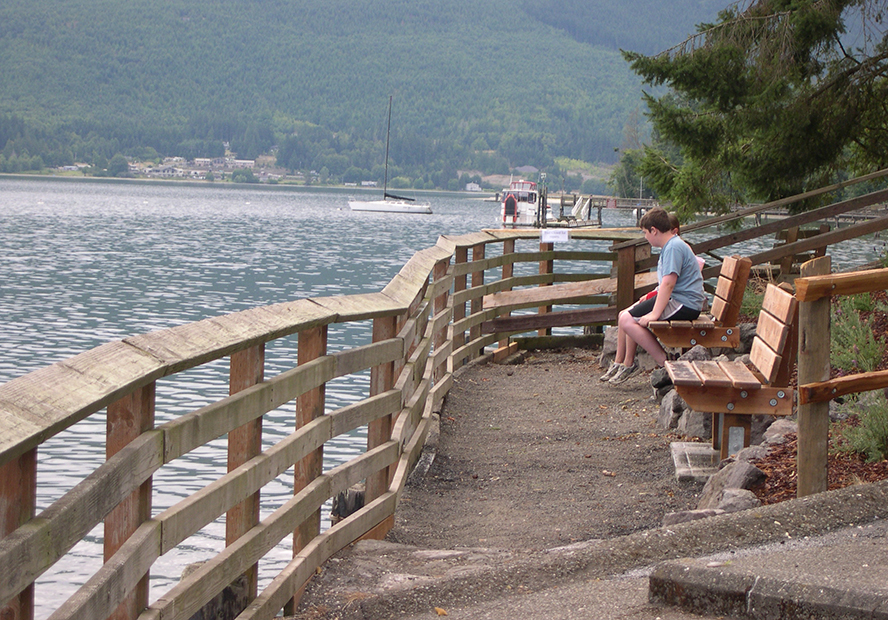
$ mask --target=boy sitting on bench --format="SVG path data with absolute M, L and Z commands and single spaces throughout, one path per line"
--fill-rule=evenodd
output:
M 639 223 L 645 237 L 652 247 L 662 248 L 657 265 L 658 285 L 655 296 L 647 295 L 630 307 L 620 312 L 618 319 L 617 351 L 614 362 L 600 380 L 615 384 L 624 382 L 640 370 L 635 358 L 636 346 L 641 345 L 654 359 L 659 366 L 664 366 L 667 356 L 665 351 L 651 331 L 646 326 L 653 320 L 694 320 L 700 315 L 704 302 L 703 280 L 699 262 L 689 245 L 679 237 L 677 219 L 662 208 L 654 208 L 643 215 Z

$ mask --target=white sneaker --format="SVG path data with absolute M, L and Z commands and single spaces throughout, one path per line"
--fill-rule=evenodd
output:
M 622 383 L 639 372 L 640 368 L 636 361 L 630 366 L 625 366 L 616 374 L 607 381 L 611 384 L 618 384 Z
M 623 368 L 624 368 L 623 364 L 612 362 L 609 368 L 604 374 L 599 377 L 599 380 L 603 382 L 609 380 L 619 372 Z

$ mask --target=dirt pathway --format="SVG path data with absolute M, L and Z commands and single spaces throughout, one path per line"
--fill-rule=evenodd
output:
M 617 536 L 659 526 L 665 513 L 694 507 L 701 485 L 676 482 L 668 444 L 680 438 L 657 427 L 657 403 L 650 400 L 649 373 L 641 373 L 618 387 L 598 382 L 597 351 L 574 349 L 568 351 L 527 353 L 526 363 L 512 366 L 487 364 L 468 368 L 458 373 L 442 413 L 436 456 L 427 474 L 407 487 L 397 512 L 395 529 L 388 535 L 391 541 L 438 549 L 464 547 L 539 550 L 591 539 Z

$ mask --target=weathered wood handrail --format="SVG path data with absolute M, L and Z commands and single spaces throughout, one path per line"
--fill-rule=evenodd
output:
M 158 617 L 186 619 L 240 574 L 254 575 L 258 560 L 294 531 L 294 560 L 256 598 L 241 618 L 270 618 L 286 605 L 323 560 L 360 536 L 384 536 L 406 478 L 421 449 L 431 416 L 452 384 L 452 372 L 501 338 L 501 333 L 482 333 L 481 325 L 508 311 L 482 308 L 483 297 L 509 288 L 585 281 L 600 276 L 590 273 L 555 274 L 554 262 L 587 264 L 615 259 L 609 252 L 561 251 L 541 243 L 541 251 L 517 252 L 516 240 L 539 241 L 539 231 L 487 231 L 455 238 L 442 237 L 437 245 L 415 254 L 381 292 L 301 300 L 252 309 L 110 343 L 0 385 L 0 419 L 6 430 L 0 438 L 0 479 L 3 496 L 0 521 L 7 524 L 0 546 L 0 600 L 8 601 L 14 617 L 32 617 L 33 583 L 104 519 L 107 538 L 119 540 L 107 553 L 106 563 L 50 618 Z M 110 427 L 124 425 L 139 408 L 151 413 L 105 462 L 39 514 L 33 515 L 38 448 L 45 440 L 107 407 Z M 163 466 L 224 435 L 229 435 L 229 472 L 169 508 L 151 517 L 151 476 Z M 155 427 L 153 421 L 155 385 L 169 376 L 226 357 L 231 357 L 230 395 Z M 149 606 L 146 576 L 156 560 L 226 513 L 226 548 Z M 324 501 L 360 481 L 367 481 L 366 507 L 321 533 L 317 516 Z M 364 426 L 368 428 L 368 451 L 323 475 L 318 461 L 326 441 Z M 359 402 L 325 413 L 323 388 L 331 380 L 367 370 L 371 372 L 369 395 Z M 298 473 L 293 497 L 260 523 L 257 494 L 296 463 Z M 298 334 L 298 365 L 273 377 L 264 377 L 264 346 L 271 340 Z M 327 330 L 336 324 L 372 321 L 372 343 L 333 353 L 326 353 Z M 295 401 L 297 426 L 290 435 L 261 450 L 261 420 L 265 414 Z M 638 235 L 636 231 L 573 231 L 573 238 L 612 241 Z M 523 262 L 542 266 L 539 275 L 513 277 L 510 269 Z M 500 269 L 509 276 L 485 282 L 485 274 Z M 485 255 L 488 245 L 502 245 L 500 255 Z M 126 515 L 117 516 L 128 501 Z
M 854 211 L 888 202 L 888 190 L 883 189 L 753 227 L 706 239 L 707 240 L 690 244 L 696 254 L 706 254 L 739 243 L 759 238 L 804 225 L 836 217 Z M 888 216 L 883 216 L 859 224 L 796 241 L 754 254 L 742 253 L 751 259 L 753 266 L 775 261 L 811 250 L 824 252 L 829 245 L 888 229 Z M 746 208 L 720 216 L 708 218 L 681 227 L 683 235 L 733 223 L 778 208 L 786 207 L 798 202 L 828 194 L 858 184 L 888 177 L 888 168 L 873 173 L 793 196 Z M 642 238 L 615 244 L 611 249 L 619 253 L 645 244 Z M 652 257 L 647 260 L 639 262 L 638 267 L 644 269 L 655 266 L 657 258 Z
M 799 388 L 799 403 L 803 404 L 819 402 L 827 402 L 844 395 L 888 388 L 888 370 L 866 372 L 853 375 L 847 375 L 824 381 L 805 384 Z
M 100 522 L 106 521 L 106 563 L 50 618 L 187 618 L 241 574 L 253 575 L 258 561 L 284 538 L 294 535 L 294 558 L 240 616 L 244 619 L 270 618 L 292 604 L 293 597 L 324 559 L 361 536 L 385 535 L 407 475 L 419 456 L 431 419 L 452 384 L 454 370 L 482 354 L 490 344 L 509 351 L 508 334 L 614 319 L 617 308 L 598 296 L 566 297 L 556 285 L 597 281 L 589 269 L 567 274 L 555 272 L 554 263 L 587 263 L 605 258 L 616 278 L 616 297 L 633 297 L 637 288 L 636 275 L 650 251 L 636 248 L 621 253 L 554 250 L 551 243 L 541 243 L 539 230 L 508 230 L 440 238 L 435 246 L 416 253 L 381 292 L 300 300 L 253 309 L 112 342 L 0 385 L 0 561 L 0 602 L 7 602 L 13 618 L 33 617 L 33 583 Z M 34 514 L 39 448 L 48 439 L 107 407 L 109 429 L 136 425 L 134 437 L 123 436 L 104 462 L 39 514 Z M 224 435 L 229 435 L 228 472 L 157 515 L 151 512 L 152 476 L 159 468 Z M 231 359 L 228 396 L 157 426 L 153 422 L 155 387 L 169 376 L 227 357 Z M 149 605 L 146 578 L 156 560 L 226 513 L 226 548 Z M 367 483 L 365 507 L 321 533 L 318 514 L 324 502 L 360 480 Z M 322 474 L 319 459 L 328 440 L 367 426 L 368 451 Z M 328 412 L 323 388 L 335 378 L 370 371 L 369 392 L 358 402 Z M 299 336 L 297 364 L 275 376 L 264 377 L 264 345 L 292 334 Z M 257 499 L 264 487 L 295 465 L 294 496 L 260 522 Z M 261 423 L 264 414 L 295 402 L 294 430 L 271 446 L 262 448 Z M 327 332 L 338 325 L 370 322 L 371 343 L 331 353 L 326 350 Z M 537 315 L 508 316 L 517 305 L 483 308 L 484 298 L 534 286 L 533 305 L 541 309 Z M 614 243 L 639 236 L 635 230 L 571 230 L 571 239 Z M 553 311 L 553 305 L 581 301 L 599 305 L 588 310 Z M 518 251 L 518 242 L 539 244 L 537 251 Z M 516 275 L 512 269 L 523 265 L 539 273 Z
M 888 387 L 888 372 L 871 372 L 830 379 L 830 298 L 835 295 L 850 295 L 888 289 L 888 269 L 882 269 L 834 274 L 830 273 L 830 258 L 824 256 L 803 265 L 802 277 L 795 280 L 796 297 L 799 301 L 798 387 L 799 395 L 798 417 L 799 421 L 798 474 L 798 495 L 803 496 L 827 490 L 827 472 L 829 417 L 828 403 L 831 399 L 846 394 Z

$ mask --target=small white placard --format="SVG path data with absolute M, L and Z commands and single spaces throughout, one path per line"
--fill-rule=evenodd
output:
M 569 230 L 565 229 L 543 229 L 541 232 L 541 242 L 546 243 L 560 243 L 569 241 Z

